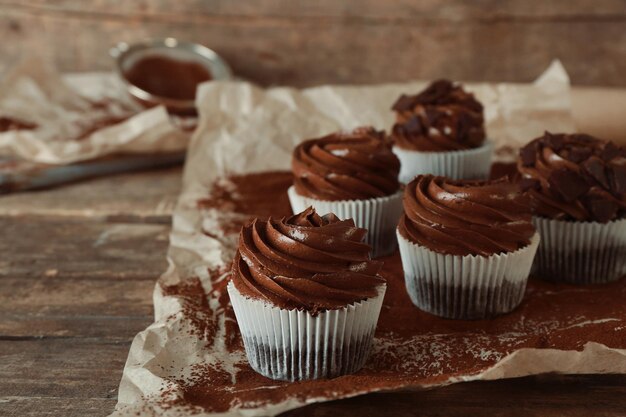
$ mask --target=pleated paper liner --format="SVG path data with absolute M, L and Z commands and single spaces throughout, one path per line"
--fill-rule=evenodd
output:
M 615 281 L 626 274 L 626 218 L 606 223 L 556 220 L 538 217 L 534 217 L 533 222 L 542 239 L 534 264 L 534 272 L 543 279 L 551 281 L 578 284 L 597 284 Z
M 257 372 L 271 379 L 291 381 L 331 378 L 356 372 L 363 366 L 368 357 L 387 285 L 380 286 L 378 296 L 353 304 L 341 309 L 324 311 L 314 316 L 306 311 L 282 309 L 263 301 L 245 297 L 237 289 L 231 281 L 228 285 L 228 291 L 242 336 L 247 357 L 252 368 Z
M 432 174 L 438 176 L 445 176 L 452 179 L 484 179 L 488 178 L 490 172 L 493 144 L 491 141 L 486 141 L 481 147 L 473 149 L 465 150 L 442 152 L 422 152 L 404 149 L 394 146 L 393 151 L 401 162 L 401 168 L 399 176 L 399 180 L 405 184 L 409 182 L 418 175 L 427 174 Z
M 314 207 L 320 216 L 332 212 L 341 219 L 353 219 L 356 226 L 367 229 L 366 242 L 372 246 L 372 257 L 374 258 L 390 254 L 396 249 L 397 245 L 395 234 L 395 229 L 402 212 L 402 190 L 390 196 L 361 200 L 325 201 L 302 196 L 297 193 L 293 185 L 288 190 L 288 194 L 293 213 L 300 213 L 310 206 Z
M 409 241 L 398 230 L 397 235 L 407 291 L 413 303 L 422 310 L 442 317 L 456 319 L 480 319 L 494 316 L 512 311 L 519 305 L 523 297 L 533 261 L 540 239 L 539 234 L 535 233 L 529 245 L 514 252 L 492 255 L 488 257 L 471 255 L 459 256 L 441 254 Z

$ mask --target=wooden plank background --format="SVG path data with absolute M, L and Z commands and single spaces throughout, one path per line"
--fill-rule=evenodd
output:
M 63 70 L 87 70 L 112 68 L 106 51 L 117 41 L 170 36 L 200 42 L 218 51 L 230 62 L 237 74 L 263 84 L 287 84 L 300 86 L 324 83 L 363 83 L 444 77 L 462 80 L 528 81 L 533 79 L 556 57 L 563 61 L 576 85 L 626 86 L 626 0 L 421 0 L 304 1 L 274 0 L 227 1 L 223 0 L 89 0 L 0 0 L 0 55 L 5 63 L 25 53 L 51 55 Z

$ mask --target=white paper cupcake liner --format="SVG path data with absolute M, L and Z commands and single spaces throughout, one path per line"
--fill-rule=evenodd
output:
M 311 205 L 321 215 L 333 213 L 341 219 L 353 219 L 356 226 L 367 229 L 366 242 L 372 246 L 372 257 L 374 258 L 390 254 L 394 251 L 397 245 L 395 234 L 395 229 L 402 212 L 402 190 L 390 196 L 361 200 L 325 201 L 302 196 L 297 193 L 294 186 L 288 188 L 288 194 L 293 213 L 300 213 Z
M 418 308 L 441 317 L 456 319 L 479 319 L 509 312 L 516 308 L 522 300 L 533 261 L 540 239 L 539 234 L 535 233 L 529 245 L 514 252 L 493 255 L 488 257 L 468 255 L 460 256 L 441 254 L 411 242 L 397 232 L 407 291 L 412 301 Z
M 324 311 L 314 316 L 305 311 L 282 309 L 261 300 L 251 299 L 242 295 L 231 281 L 228 285 L 228 291 L 243 340 L 248 360 L 252 368 L 257 372 L 271 379 L 292 381 L 331 378 L 356 372 L 363 366 L 369 354 L 385 292 L 387 285 L 380 285 L 378 296 L 353 304 L 341 309 Z
M 542 239 L 534 264 L 534 272 L 543 279 L 556 282 L 564 282 L 576 284 L 595 284 L 615 281 L 626 274 L 626 219 L 617 220 L 607 223 L 565 221 L 534 217 L 533 222 Z
M 422 152 L 404 149 L 394 146 L 393 151 L 400 161 L 401 165 L 399 180 L 405 184 L 409 182 L 418 175 L 427 174 L 432 174 L 438 176 L 444 176 L 453 179 L 485 179 L 489 177 L 491 166 L 491 162 L 493 145 L 491 141 L 486 141 L 481 147 L 473 149 L 465 150 L 442 152 Z

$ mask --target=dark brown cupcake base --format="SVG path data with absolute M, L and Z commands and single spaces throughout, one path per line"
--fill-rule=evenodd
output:
M 364 364 L 368 358 L 372 343 L 373 335 L 367 335 L 360 339 L 344 345 L 342 349 L 334 350 L 330 348 L 321 351 L 307 350 L 293 350 L 277 348 L 248 337 L 244 337 L 244 344 L 248 360 L 252 368 L 261 375 L 276 380 L 295 381 L 317 379 L 327 379 L 357 372 Z
M 607 223 L 589 222 L 580 222 L 533 217 L 533 222 L 542 237 L 533 265 L 533 271 L 539 277 L 547 281 L 560 282 L 572 284 L 599 284 L 615 281 L 626 274 L 626 219 L 615 220 Z
M 483 319 L 510 312 L 516 308 L 522 301 L 525 291 L 527 280 L 516 282 L 504 281 L 502 285 L 493 287 L 487 287 L 437 286 L 425 280 L 407 280 L 407 290 L 412 301 L 418 308 L 435 315 L 446 318 L 455 319 Z
M 534 261 L 533 270 L 536 275 L 545 280 L 555 282 L 562 282 L 581 285 L 600 284 L 616 281 L 626 274 L 626 246 L 622 246 L 583 251 L 555 251 L 540 247 Z

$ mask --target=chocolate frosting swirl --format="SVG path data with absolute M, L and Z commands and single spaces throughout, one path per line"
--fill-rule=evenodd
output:
M 401 148 L 426 152 L 435 152 L 461 150 L 476 148 L 481 146 L 485 139 L 483 108 L 482 104 L 476 100 L 472 94 L 464 91 L 462 87 L 447 80 L 438 80 L 429 85 L 425 90 L 414 96 L 402 95 L 391 108 L 397 112 L 397 120 L 392 129 L 391 137 L 395 145 Z
M 232 280 L 237 289 L 246 296 L 267 301 L 281 308 L 306 310 L 314 314 L 320 311 L 343 308 L 350 304 L 376 296 L 379 288 L 386 281 L 378 275 L 383 263 L 370 259 L 371 246 L 363 242 L 367 230 L 355 227 L 354 220 L 340 220 L 333 214 L 319 216 L 311 207 L 301 213 L 285 219 L 254 220 L 241 230 L 238 250 L 232 265 Z
M 398 176 L 401 164 L 385 140 L 385 134 L 370 127 L 362 127 L 348 133 L 334 133 L 321 138 L 304 141 L 293 151 L 292 166 L 295 188 L 298 194 L 320 200 L 334 201 L 367 199 L 392 195 L 399 190 Z
M 401 235 L 413 242 L 439 253 L 463 256 L 468 255 L 488 256 L 505 252 L 511 252 L 528 245 L 535 232 L 527 199 L 519 191 L 516 185 L 504 178 L 490 181 L 455 181 L 442 177 L 435 177 L 431 175 L 420 175 L 407 185 L 404 195 L 404 213 L 398 226 Z
M 532 141 L 520 150 L 518 161 L 518 170 L 521 175 L 521 187 L 529 195 L 533 213 L 542 217 L 563 220 L 594 221 L 603 223 L 626 217 L 626 149 L 608 141 L 601 140 L 585 134 L 553 134 L 546 132 L 543 136 Z

